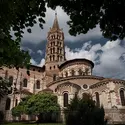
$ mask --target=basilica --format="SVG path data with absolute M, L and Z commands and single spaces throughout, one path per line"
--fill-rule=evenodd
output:
M 17 105 L 21 100 L 23 98 L 28 95 L 44 92 L 50 92 L 55 94 L 58 98 L 58 102 L 60 106 L 62 109 L 67 106 L 67 105 L 74 96 L 77 91 L 79 98 L 80 96 L 81 98 L 84 93 L 89 93 L 95 101 L 97 105 L 103 105 L 103 106 L 105 110 L 105 117 L 107 117 L 111 122 L 116 123 L 125 123 L 125 81 L 123 80 L 118 79 L 106 78 L 92 75 L 94 64 L 91 60 L 89 60 L 84 58 L 70 60 L 66 60 L 65 55 L 65 51 L 64 34 L 62 29 L 60 29 L 58 22 L 57 15 L 55 15 L 55 17 L 52 28 L 51 27 L 47 35 L 47 41 L 45 59 L 45 63 L 43 67 L 40 67 L 32 65 L 30 67 L 30 76 L 27 75 L 26 71 L 27 71 L 25 67 L 23 67 L 18 70 L 15 68 L 0 67 L 0 77 L 5 77 L 9 79 L 9 80 L 12 84 L 11 89 L 12 87 L 12 92 L 11 92 L 6 96 L 4 98 L 0 98 L 0 111 L 3 111 L 5 115 L 5 120 L 9 121 L 13 121 L 13 117 L 11 113 L 11 109 Z M 21 116 L 21 119 L 25 120 L 29 120 L 36 119 L 32 116 L 28 116 L 24 114 L 24 115 Z

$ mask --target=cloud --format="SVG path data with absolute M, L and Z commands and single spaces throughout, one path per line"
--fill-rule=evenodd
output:
M 43 51 L 41 50 L 39 50 L 36 52 L 42 56 L 43 55 Z
M 96 44 L 92 46 L 91 41 L 84 43 L 82 47 L 83 48 L 75 48 L 75 51 L 74 51 L 67 47 L 65 48 L 66 54 L 66 59 L 68 60 L 78 58 L 85 58 L 91 60 L 93 60 L 94 61 L 97 57 L 96 51 L 99 50 L 101 50 L 101 44 Z
M 37 65 L 41 67 L 45 64 L 45 60 L 46 59 L 42 58 L 39 64 Z
M 87 42 L 80 48 L 75 49 L 75 51 L 67 47 L 65 48 L 66 52 L 66 56 L 67 60 L 71 59 L 80 58 L 85 58 L 91 60 L 95 63 L 95 66 L 93 70 L 93 74 L 105 77 L 109 77 L 116 78 L 125 79 L 125 73 L 124 71 L 125 67 L 124 58 L 125 48 L 120 45 L 120 41 L 119 40 L 113 41 L 112 42 L 108 41 L 107 42 L 107 43 L 102 46 L 102 45 L 98 43 L 99 44 L 92 45 L 92 42 L 90 41 Z M 123 60 L 121 60 L 121 56 L 123 56 Z
M 49 8 L 47 8 L 45 20 L 47 22 L 43 25 L 44 27 L 44 29 L 40 29 L 39 25 L 37 24 L 33 26 L 35 27 L 32 27 L 32 33 L 28 33 L 26 29 L 24 30 L 24 34 L 22 40 L 25 41 L 29 41 L 35 44 L 36 44 L 42 41 L 42 40 L 46 40 L 48 31 L 49 31 L 50 27 L 52 27 L 55 16 L 55 11 Z M 71 20 L 70 19 L 68 15 L 60 8 L 62 7 L 58 7 L 56 8 L 59 24 L 61 29 L 62 27 L 63 29 L 63 31 L 65 35 L 65 41 L 71 41 L 69 42 L 79 41 L 83 41 L 81 40 L 85 39 L 83 40 L 88 39 L 91 37 L 97 37 L 101 36 L 101 34 L 100 30 L 99 25 L 95 26 L 97 27 L 91 30 L 86 34 L 82 34 L 78 35 L 75 37 L 76 36 L 72 36 L 68 33 L 69 29 L 69 26 L 67 25 L 67 21 Z
M 101 76 L 110 78 L 114 78 L 125 79 L 125 71 L 124 73 L 125 65 L 125 50 L 124 46 L 121 46 L 121 41 L 117 40 L 115 41 L 108 41 L 104 44 L 102 45 L 99 43 L 97 43 L 93 45 L 92 41 L 85 42 L 81 47 L 82 48 L 77 48 L 71 49 L 71 48 L 66 46 L 65 48 L 66 54 L 66 59 L 69 60 L 79 58 L 85 58 L 90 60 L 94 62 L 95 65 L 93 71 L 93 75 Z M 35 65 L 37 65 L 41 67 L 45 64 L 45 60 L 43 57 L 38 65 L 34 59 L 31 59 L 31 63 Z M 40 51 L 39 51 L 40 53 L 42 52 Z
M 35 52 L 31 49 L 27 47 L 21 46 L 21 48 L 19 49 L 23 50 L 28 51 L 30 55 L 34 53 Z
M 36 61 L 32 58 L 31 57 L 30 62 L 32 65 L 37 65 Z

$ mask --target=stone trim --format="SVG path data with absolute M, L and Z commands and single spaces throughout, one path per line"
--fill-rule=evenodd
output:
M 92 79 L 103 80 L 104 78 L 103 77 L 93 76 L 88 75 L 84 76 L 80 76 L 76 75 L 78 76 L 73 76 L 63 77 L 55 81 L 51 82 L 48 84 L 47 83 L 47 87 L 48 87 L 59 82 L 64 81 L 75 79 Z
M 70 86 L 74 87 L 78 89 L 81 89 L 81 86 L 78 85 L 70 82 L 65 82 L 63 83 L 58 85 L 57 88 L 57 89 L 63 86 Z
M 101 86 L 108 84 L 110 82 L 112 82 L 116 84 L 121 84 L 125 85 L 125 81 L 124 80 L 120 80 L 116 79 L 117 80 L 113 79 L 107 79 L 104 81 L 102 81 L 94 84 L 90 86 L 91 89 L 100 87 Z
M 91 65 L 92 69 L 94 67 L 94 63 L 92 61 L 85 59 L 74 59 L 66 61 L 59 66 L 60 71 L 61 70 L 69 66 L 76 64 L 80 64 Z

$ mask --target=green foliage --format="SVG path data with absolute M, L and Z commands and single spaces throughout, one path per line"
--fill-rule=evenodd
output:
M 8 39 L 1 40 L 0 38 L 0 67 L 2 66 L 13 67 L 20 68 L 18 67 L 27 66 L 25 65 L 29 64 L 30 60 L 30 56 L 29 56 L 28 52 L 26 52 L 22 50 L 20 50 L 20 46 L 19 41 L 16 41 L 15 39 L 15 41 L 8 38 Z
M 45 4 L 45 0 L 5 0 L 1 0 L 0 3 L 0 67 L 4 65 L 4 66 L 8 66 L 12 67 L 14 66 L 18 68 L 19 67 L 24 66 L 30 62 L 30 57 L 28 53 L 21 50 L 20 49 L 20 43 L 23 32 L 24 34 L 23 30 L 26 28 L 29 33 L 31 33 L 31 31 L 30 27 L 33 27 L 37 22 L 37 18 L 39 18 L 39 24 L 41 28 L 45 22 L 43 18 L 45 17 L 45 10 L 46 12 Z M 15 40 L 12 39 L 12 31 L 14 31 L 15 36 L 16 36 Z
M 68 21 L 68 25 L 70 26 L 69 34 L 74 35 L 82 33 L 86 34 L 89 30 L 95 28 L 97 24 L 98 26 L 99 24 L 103 36 L 112 40 L 114 40 L 118 38 L 123 39 L 125 36 L 125 16 L 122 14 L 125 13 L 125 1 L 123 0 L 83 0 L 59 0 L 47 0 L 48 2 L 48 6 L 53 8 L 54 10 L 57 5 L 61 6 L 64 11 L 70 16 L 70 21 Z
M 22 116 L 20 115 L 24 113 L 24 107 L 20 105 L 16 106 L 16 107 L 12 109 L 12 115 L 15 116 Z
M 27 102 L 26 107 L 27 111 L 25 112 L 28 114 L 38 114 L 43 112 L 47 112 L 54 111 L 54 112 L 59 111 L 59 105 L 57 103 L 57 97 L 49 93 L 41 93 L 43 94 L 38 94 L 31 96 Z
M 125 36 L 125 16 L 122 14 L 125 13 L 125 1 L 123 0 L 118 0 L 120 1 L 114 0 L 95 0 L 62 0 L 13 0 L 1 0 L 0 3 L 0 66 L 12 66 L 19 67 L 28 63 L 29 63 L 30 59 L 28 53 L 21 50 L 20 49 L 20 42 L 24 32 L 24 29 L 27 29 L 27 32 L 31 33 L 31 27 L 33 27 L 37 22 L 39 23 L 39 27 L 43 28 L 43 24 L 45 23 L 44 17 L 45 17 L 46 8 L 45 6 L 48 2 L 48 6 L 52 8 L 56 8 L 57 5 L 61 6 L 64 11 L 70 16 L 70 20 L 67 24 L 71 27 L 69 31 L 71 35 L 74 35 L 82 33 L 86 33 L 91 29 L 95 28 L 97 24 L 98 25 L 99 25 L 103 35 L 107 38 L 114 40 L 118 38 L 123 39 Z M 15 36 L 15 40 L 12 39 L 12 31 L 14 31 Z M 28 75 L 30 75 L 29 73 L 28 71 Z
M 18 38 L 22 37 L 23 31 L 23 29 L 27 27 L 27 31 L 30 32 L 31 32 L 30 26 L 31 27 L 33 27 L 37 22 L 37 16 L 39 19 L 39 24 L 41 24 L 41 25 L 46 22 L 44 20 L 46 8 L 45 7 L 45 0 L 13 0 L 4 0 L 0 1 L 0 16 L 1 14 L 0 23 L 0 38 L 5 37 L 5 36 L 10 37 L 10 31 L 11 29 L 16 32 L 15 33 L 15 34 L 17 37 Z
M 26 113 L 27 108 L 26 110 L 26 108 L 27 102 L 31 96 L 26 96 L 28 97 L 22 98 L 22 100 L 16 107 L 12 108 L 12 115 L 14 116 L 18 116 L 18 117 L 25 113 Z
M 57 96 L 54 95 L 49 93 L 41 93 L 43 94 L 38 94 L 30 96 L 29 96 L 25 98 L 20 102 L 18 106 L 14 107 L 12 110 L 12 114 L 15 116 L 19 116 L 24 113 L 27 114 L 31 115 L 35 115 L 38 116 L 38 117 L 40 120 L 42 116 L 42 120 L 45 119 L 45 121 L 49 121 L 50 119 L 52 120 L 53 118 L 53 121 L 56 121 L 60 111 L 60 107 L 58 103 L 57 102 Z
M 12 92 L 12 89 L 11 84 L 8 79 L 0 77 L 0 97 L 3 97 L 4 95 L 8 95 L 7 94 Z
M 77 125 L 75 124 L 80 125 L 104 125 L 104 111 L 103 107 L 98 107 L 96 106 L 94 101 L 92 99 L 90 95 L 86 94 L 85 94 L 82 99 L 77 97 L 77 95 L 75 96 L 71 102 L 67 107 L 64 112 L 65 114 L 65 119 L 66 125 Z

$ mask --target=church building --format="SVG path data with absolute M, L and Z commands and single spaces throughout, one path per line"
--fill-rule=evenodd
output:
M 31 65 L 30 70 L 30 76 L 27 76 L 26 69 L 27 68 L 23 67 L 18 70 L 15 68 L 0 67 L 0 76 L 6 78 L 10 79 L 9 80 L 12 84 L 11 88 L 12 90 L 8 95 L 3 98 L 0 98 L 0 111 L 3 111 L 5 115 L 5 119 L 8 121 L 12 121 L 13 119 L 11 112 L 11 109 L 16 106 L 20 102 L 21 98 L 22 98 L 28 95 L 39 93 L 47 91 L 54 93 L 58 98 L 58 102 L 60 106 L 62 109 L 67 106 L 68 103 L 70 103 L 70 101 L 74 96 L 76 92 L 80 98 L 84 93 L 88 93 L 91 94 L 97 105 L 103 105 L 103 106 L 105 110 L 105 117 L 109 118 L 110 121 L 114 123 L 125 123 L 125 81 L 123 80 L 118 79 L 106 78 L 98 76 L 94 76 L 92 73 L 93 71 L 94 63 L 90 60 L 84 58 L 77 59 L 67 60 L 65 56 L 65 51 L 64 34 L 62 29 L 60 29 L 57 17 L 57 15 L 55 15 L 55 17 L 52 28 L 51 27 L 47 35 L 47 41 L 45 59 L 45 63 L 43 67 L 39 67 L 37 66 Z M 31 116 L 23 115 L 22 118 L 24 120 L 28 119 L 30 120 L 34 118 Z

